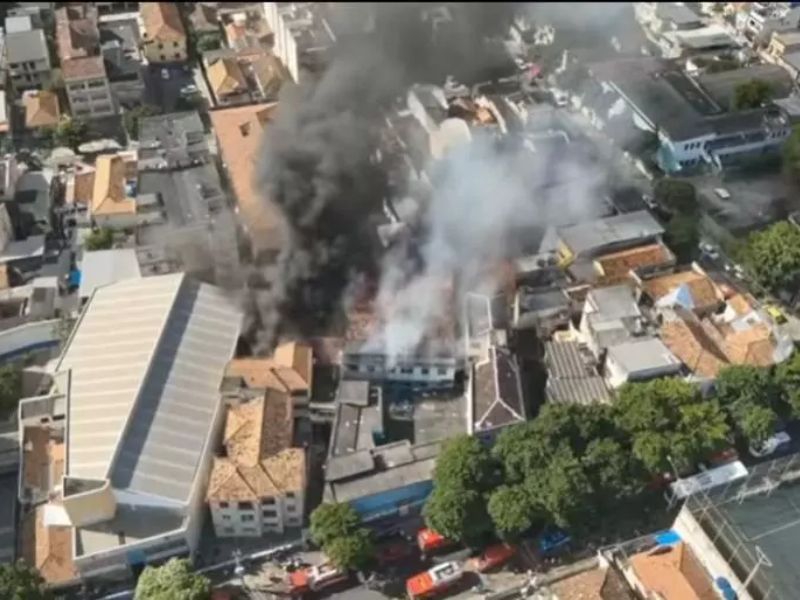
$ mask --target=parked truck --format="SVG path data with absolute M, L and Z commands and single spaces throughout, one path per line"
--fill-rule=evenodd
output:
M 336 568 L 328 562 L 323 564 L 309 567 L 292 572 L 288 575 L 289 583 L 289 590 L 292 597 L 299 597 L 309 592 L 322 590 L 328 587 L 344 581 L 348 578 L 348 574 Z
M 460 564 L 456 562 L 447 562 L 435 566 L 427 571 L 416 575 L 408 579 L 406 583 L 406 588 L 408 600 L 427 600 L 435 598 L 454 585 L 459 582 L 463 574 L 463 570 Z

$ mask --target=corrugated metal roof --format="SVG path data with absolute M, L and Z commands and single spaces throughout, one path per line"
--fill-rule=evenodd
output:
M 98 289 L 91 298 L 57 369 L 73 369 L 69 414 L 68 471 L 71 476 L 100 479 L 110 477 L 114 486 L 185 502 L 219 399 L 219 386 L 225 366 L 233 354 L 240 329 L 241 314 L 218 288 L 191 281 L 180 273 L 115 283 Z

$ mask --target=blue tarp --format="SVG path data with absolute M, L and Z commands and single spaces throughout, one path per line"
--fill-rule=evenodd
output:
M 539 541 L 539 548 L 542 554 L 546 554 L 555 550 L 569 543 L 571 540 L 570 536 L 565 532 L 558 529 L 554 529 L 540 536 Z
M 80 285 L 81 277 L 81 272 L 78 270 L 72 270 L 69 275 L 69 284 L 71 287 L 76 285 L 76 287 Z
M 738 596 L 728 580 L 724 577 L 717 577 L 715 580 L 715 584 L 722 593 L 724 600 L 737 600 Z
M 680 536 L 677 532 L 670 530 L 663 532 L 655 535 L 655 541 L 660 545 L 673 545 L 679 543 L 681 540 Z

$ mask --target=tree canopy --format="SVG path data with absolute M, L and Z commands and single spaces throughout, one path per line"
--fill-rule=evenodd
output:
M 698 210 L 696 188 L 689 182 L 671 178 L 664 178 L 657 181 L 654 187 L 654 197 L 657 202 L 673 212 L 680 214 L 693 214 Z
M 778 422 L 781 398 L 780 391 L 768 369 L 745 365 L 729 366 L 721 370 L 715 382 L 716 396 L 723 407 L 728 412 L 737 431 L 749 444 L 759 444 L 772 435 Z
M 724 414 L 715 400 L 704 400 L 695 386 L 682 380 L 671 378 L 663 378 L 641 383 L 629 383 L 621 388 L 615 405 L 618 425 L 631 435 L 633 440 L 633 453 L 650 473 L 672 472 L 674 466 L 680 473 L 692 470 L 697 462 L 722 449 L 729 443 L 730 430 Z
M 734 90 L 733 107 L 736 110 L 743 110 L 757 108 L 761 106 L 766 102 L 771 99 L 773 92 L 772 88 L 768 82 L 758 79 L 753 79 L 739 84 Z
M 798 273 L 800 273 L 800 229 L 787 221 L 781 221 L 764 230 L 751 234 L 741 252 L 743 261 L 748 269 L 756 278 L 761 285 L 776 292 L 785 289 L 793 290 L 797 287 Z
M 696 254 L 700 237 L 698 226 L 698 220 L 695 215 L 687 214 L 675 214 L 666 225 L 665 237 L 665 241 L 681 263 L 691 262 Z
M 149 566 L 144 569 L 138 581 L 135 592 L 135 600 L 209 600 L 211 596 L 211 583 L 205 576 L 192 572 L 190 563 L 184 559 L 173 558 L 163 565 L 158 567 Z
M 790 359 L 778 365 L 775 374 L 775 380 L 782 393 L 782 398 L 787 404 L 791 412 L 792 416 L 796 418 L 800 417 L 800 353 L 795 352 Z
M 16 563 L 8 563 L 0 564 L 0 598 L 7 600 L 50 600 L 51 594 L 46 590 L 44 580 L 35 568 L 29 566 L 21 560 Z
M 373 542 L 369 530 L 360 527 L 360 519 L 357 513 L 348 503 L 323 503 L 314 510 L 310 517 L 310 529 L 313 540 L 322 547 L 324 552 L 336 566 L 343 570 L 356 569 L 362 568 L 371 561 L 374 551 Z
M 65 146 L 76 152 L 78 147 L 86 141 L 89 131 L 88 126 L 84 121 L 72 119 L 63 119 L 56 127 L 53 133 L 53 140 L 56 145 L 61 146 Z
M 101 228 L 91 232 L 85 239 L 85 249 L 91 251 L 109 249 L 113 246 L 113 231 L 106 228 Z

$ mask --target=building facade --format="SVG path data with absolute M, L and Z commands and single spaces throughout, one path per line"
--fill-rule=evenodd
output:
M 158 64 L 163 63 L 184 62 L 187 58 L 187 38 L 177 5 L 173 3 L 155 2 L 142 2 L 140 6 L 140 25 L 143 49 L 144 55 L 148 62 Z
M 72 116 L 78 118 L 91 118 L 108 116 L 116 113 L 116 107 L 104 66 L 102 57 L 98 56 L 67 60 L 62 63 L 62 71 Z

